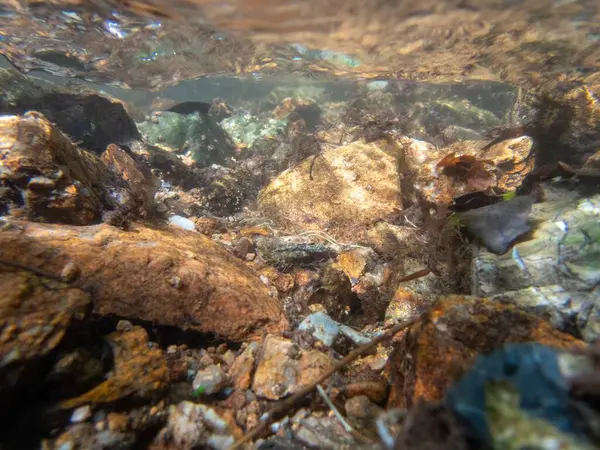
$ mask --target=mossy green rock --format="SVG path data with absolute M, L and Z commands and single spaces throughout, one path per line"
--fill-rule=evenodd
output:
M 149 120 L 138 124 L 138 128 L 148 142 L 155 145 L 159 144 L 168 146 L 179 152 L 189 154 L 194 161 L 201 165 L 206 166 L 213 164 L 224 164 L 227 158 L 234 155 L 234 143 L 227 134 L 211 116 L 199 113 L 187 115 L 171 112 L 163 112 L 154 116 Z
M 474 259 L 472 269 L 473 292 L 477 295 L 486 296 L 501 301 L 515 303 L 536 314 L 548 319 L 555 327 L 590 341 L 600 336 L 600 234 L 600 194 L 583 197 L 575 191 L 557 184 L 544 184 L 545 201 L 533 205 L 530 218 L 533 225 L 533 233 L 505 254 L 498 256 L 481 249 Z
M 281 119 L 277 119 L 265 116 L 255 116 L 248 113 L 236 114 L 224 120 L 220 123 L 233 139 L 238 146 L 252 148 L 258 145 L 261 141 L 274 139 L 276 137 L 282 135 L 285 131 L 288 123 L 287 118 Z

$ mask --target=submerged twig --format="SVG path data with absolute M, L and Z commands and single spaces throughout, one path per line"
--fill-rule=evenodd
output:
M 425 268 L 413 273 L 403 277 L 399 280 L 398 279 L 398 283 L 401 283 L 409 281 L 423 277 L 429 274 L 431 271 L 429 268 Z
M 373 444 L 373 442 L 365 436 L 360 433 L 353 428 L 346 420 L 333 403 L 329 397 L 320 384 L 316 386 L 318 392 L 327 405 L 332 411 L 338 420 L 345 430 L 347 432 L 357 439 L 365 443 Z
M 304 398 L 308 394 L 312 392 L 317 386 L 322 383 L 335 373 L 357 359 L 362 355 L 383 341 L 391 338 L 396 334 L 414 323 L 418 320 L 418 316 L 412 318 L 397 324 L 381 335 L 377 337 L 353 351 L 341 360 L 335 363 L 332 368 L 324 373 L 309 385 L 304 387 L 300 391 L 284 400 L 275 406 L 261 417 L 259 425 L 247 433 L 239 440 L 230 447 L 229 450 L 235 450 L 240 448 L 246 443 L 253 440 L 266 430 L 275 419 L 286 413 Z
M 316 386 L 318 392 L 327 405 L 332 411 L 345 430 L 349 433 L 351 433 L 354 431 L 352 426 L 347 422 L 343 416 L 337 409 L 324 390 L 320 384 Z

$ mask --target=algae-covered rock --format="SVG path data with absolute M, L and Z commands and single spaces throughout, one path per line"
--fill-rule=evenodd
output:
M 214 118 L 207 114 L 199 113 L 188 115 L 165 111 L 154 115 L 148 120 L 138 124 L 139 130 L 148 142 L 155 145 L 165 145 L 177 152 L 188 154 L 196 163 L 205 166 L 213 164 L 224 164 L 233 154 L 234 147 L 233 143 Z
M 116 315 L 124 318 L 150 321 L 158 325 L 170 325 L 198 331 L 214 333 L 232 340 L 242 340 L 264 331 L 281 332 L 288 326 L 278 300 L 269 296 L 267 289 L 256 274 L 234 256 L 202 234 L 173 228 L 161 230 L 132 226 L 130 233 L 107 225 L 82 227 L 49 225 L 14 221 L 14 228 L 0 231 L 0 244 L 4 258 L 33 267 L 43 267 L 46 272 L 60 274 L 66 262 L 74 262 L 79 268 L 78 285 L 94 294 L 95 313 L 102 315 Z
M 42 88 L 38 86 L 16 70 L 12 69 L 0 69 L 0 86 L 2 86 L 0 93 L 0 113 L 13 113 L 25 99 L 36 100 L 41 99 L 43 92 Z
M 558 329 L 572 333 L 590 341 L 600 336 L 600 313 L 598 304 L 600 275 L 600 194 L 584 198 L 577 192 L 556 184 L 543 184 L 544 201 L 533 205 L 530 220 L 536 225 L 527 239 L 515 245 L 511 251 L 504 255 L 495 255 L 483 249 L 475 256 L 472 265 L 472 289 L 475 294 L 518 305 L 535 314 L 547 319 Z
M 391 391 L 388 406 L 412 407 L 422 400 L 441 400 L 449 387 L 466 372 L 478 355 L 487 353 L 508 343 L 535 342 L 561 349 L 584 346 L 582 342 L 569 335 L 553 329 L 550 324 L 539 318 L 525 312 L 514 305 L 507 305 L 488 299 L 455 295 L 440 298 L 417 323 L 410 327 L 405 338 L 397 344 L 390 358 Z
M 424 109 L 427 114 L 435 117 L 435 119 L 443 124 L 459 126 L 477 130 L 484 130 L 500 124 L 500 120 L 491 112 L 485 109 L 480 108 L 474 105 L 466 99 L 458 100 L 453 100 L 446 99 L 442 100 L 436 100 L 426 103 Z
M 239 147 L 251 149 L 261 143 L 261 141 L 273 139 L 281 135 L 285 132 L 287 125 L 287 117 L 283 116 L 280 118 L 264 116 L 255 116 L 249 113 L 238 113 L 222 121 L 221 125 Z
M 259 208 L 268 217 L 282 225 L 293 230 L 316 230 L 325 231 L 336 238 L 345 239 L 352 239 L 358 226 L 377 221 L 401 208 L 399 181 L 399 177 L 395 158 L 380 147 L 379 143 L 365 143 L 360 141 L 348 145 L 327 150 L 315 159 L 309 158 L 294 168 L 286 171 L 276 178 L 262 190 L 259 196 Z

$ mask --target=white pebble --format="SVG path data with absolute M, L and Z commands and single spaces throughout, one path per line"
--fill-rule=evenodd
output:
M 193 221 L 184 217 L 176 215 L 172 215 L 174 216 L 169 217 L 169 224 L 176 227 L 181 228 L 186 230 L 195 231 L 195 225 Z
M 91 407 L 89 405 L 85 405 L 78 408 L 74 410 L 71 416 L 70 421 L 72 423 L 79 423 L 83 422 L 89 418 L 91 417 L 92 413 Z

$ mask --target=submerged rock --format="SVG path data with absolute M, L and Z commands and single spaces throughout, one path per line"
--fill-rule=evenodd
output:
M 230 138 L 210 115 L 201 113 L 186 115 L 173 112 L 162 112 L 153 116 L 147 121 L 138 124 L 141 133 L 150 144 L 157 145 L 166 145 L 178 153 L 188 154 L 195 162 L 203 166 L 208 166 L 212 164 L 224 164 L 229 157 L 233 156 L 234 145 Z
M 500 141 L 490 146 L 487 141 L 461 141 L 439 149 L 425 142 L 404 138 L 402 140 L 405 156 L 405 175 L 402 184 L 404 190 L 403 195 L 412 197 L 417 194 L 429 203 L 441 205 L 449 205 L 454 197 L 468 193 L 493 188 L 499 192 L 514 191 L 520 186 L 525 178 L 533 169 L 534 160 L 531 153 L 534 140 L 528 136 L 522 136 L 517 138 Z
M 332 367 L 332 362 L 327 355 L 315 350 L 305 351 L 290 340 L 270 335 L 265 338 L 260 358 L 252 384 L 252 389 L 256 395 L 272 400 L 276 400 L 297 392 Z
M 471 233 L 482 241 L 486 248 L 495 253 L 502 254 L 506 252 L 512 242 L 520 236 L 531 230 L 528 220 L 534 200 L 531 196 L 520 196 L 509 200 L 460 213 L 458 216 L 461 222 L 467 229 Z
M 555 330 L 546 322 L 511 305 L 504 305 L 495 301 L 475 297 L 447 296 L 439 299 L 429 310 L 423 318 L 409 329 L 406 337 L 396 347 L 390 358 L 391 391 L 388 406 L 396 406 L 409 408 L 415 405 L 421 400 L 441 400 L 447 390 L 459 377 L 465 373 L 479 354 L 484 354 L 509 343 L 528 342 L 537 342 L 553 347 L 563 349 L 583 346 L 582 342 L 571 336 Z
M 223 371 L 219 365 L 215 365 L 213 364 L 197 372 L 192 385 L 193 391 L 199 395 L 211 395 L 219 392 L 228 385 L 229 381 L 228 376 Z
M 234 433 L 228 421 L 224 420 L 216 410 L 205 405 L 185 401 L 170 407 L 167 425 L 155 438 L 152 448 L 159 449 L 175 448 L 185 450 L 191 450 L 197 448 L 207 448 L 213 450 L 227 450 L 235 441 Z
M 90 297 L 81 290 L 52 279 L 48 279 L 24 270 L 7 270 L 5 265 L 0 265 L 0 353 L 0 400 L 5 405 L 9 404 L 8 399 L 21 393 L 25 382 L 26 390 L 32 393 L 45 381 L 38 371 L 48 363 L 47 358 L 60 344 L 69 330 L 77 321 L 81 321 L 87 316 L 91 302 Z
M 567 449 L 591 449 L 596 447 L 586 438 L 587 430 L 580 410 L 570 394 L 571 386 L 563 371 L 568 365 L 566 360 L 573 357 L 544 346 L 533 343 L 509 345 L 488 355 L 480 357 L 460 381 L 450 389 L 446 397 L 446 402 L 479 445 L 494 448 L 538 448 L 539 442 L 552 442 L 552 446 Z
M 393 213 L 397 208 L 401 208 L 400 198 L 399 177 L 395 158 L 385 151 L 376 143 L 356 142 L 348 145 L 327 150 L 315 159 L 309 158 L 296 167 L 281 174 L 262 190 L 259 196 L 259 208 L 267 216 L 280 224 L 294 231 L 311 230 L 325 231 L 338 239 L 352 239 L 357 226 L 373 222 Z
M 82 225 L 98 222 L 104 210 L 120 210 L 137 215 L 150 213 L 152 206 L 152 197 L 157 186 L 156 181 L 145 167 L 117 146 L 111 144 L 100 159 L 93 154 L 81 150 L 43 116 L 32 111 L 24 116 L 0 116 L 0 163 L 2 190 L 0 197 L 0 213 L 35 220 Z
M 105 337 L 113 352 L 114 365 L 106 380 L 89 391 L 76 398 L 67 400 L 60 405 L 64 408 L 75 408 L 85 404 L 111 403 L 129 396 L 145 397 L 165 387 L 169 381 L 167 364 L 162 351 L 156 344 L 150 344 L 147 333 L 142 327 L 132 327 L 125 330 L 112 333 Z
M 327 261 L 334 257 L 337 253 L 338 246 L 319 242 L 319 236 L 287 236 L 285 237 L 266 237 L 257 239 L 256 245 L 259 255 L 268 263 L 282 270 L 295 266 L 306 266 L 317 265 Z
M 275 118 L 262 115 L 258 117 L 248 113 L 237 113 L 223 120 L 221 124 L 224 130 L 228 132 L 237 146 L 243 149 L 247 148 L 250 149 L 260 145 L 262 142 L 273 139 L 283 134 L 287 126 L 287 118 Z
M 217 244 L 200 234 L 181 230 L 155 230 L 139 226 L 129 233 L 107 225 L 85 227 L 57 226 L 15 221 L 15 227 L 0 232 L 0 244 L 5 258 L 34 267 L 43 266 L 46 271 L 59 274 L 66 263 L 72 261 L 81 269 L 77 285 L 94 293 L 95 312 L 102 315 L 111 314 L 126 318 L 150 321 L 158 325 L 169 325 L 211 333 L 233 340 L 242 340 L 263 331 L 280 332 L 288 326 L 278 301 L 268 295 L 268 291 L 255 273 Z
M 248 346 L 235 360 L 230 369 L 229 373 L 234 382 L 235 388 L 239 390 L 246 390 L 250 388 L 259 344 L 255 342 L 251 342 Z
M 600 273 L 598 262 L 598 253 L 600 246 L 600 195 L 583 197 L 577 192 L 556 184 L 542 184 L 544 201 L 533 205 L 530 219 L 535 225 L 528 239 L 515 245 L 511 251 L 503 255 L 495 255 L 483 249 L 479 250 L 472 263 L 472 291 L 477 295 L 485 296 L 499 301 L 516 304 L 528 311 L 549 320 L 554 327 L 591 341 L 600 336 L 600 310 L 598 305 Z
M 125 433 L 114 430 L 107 430 L 99 431 L 91 424 L 78 424 L 71 426 L 51 443 L 46 440 L 44 448 L 49 448 L 53 450 L 76 449 L 103 450 L 110 450 L 115 449 L 124 450 L 132 448 L 135 442 L 135 434 L 131 432 Z
M 28 111 L 38 111 L 46 117 L 62 131 L 78 142 L 81 147 L 101 153 L 108 145 L 113 143 L 127 145 L 140 139 L 140 135 L 135 124 L 122 102 L 84 85 L 46 89 L 37 86 L 21 75 L 12 70 L 0 69 L 0 77 L 3 87 L 9 87 L 4 95 L 0 96 L 0 113 L 17 114 L 23 114 Z

